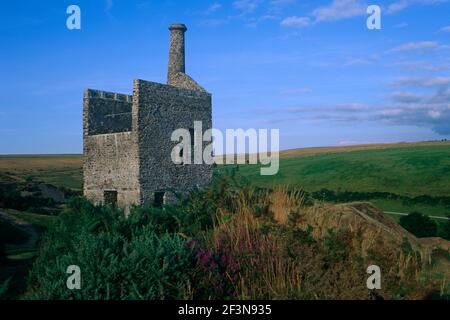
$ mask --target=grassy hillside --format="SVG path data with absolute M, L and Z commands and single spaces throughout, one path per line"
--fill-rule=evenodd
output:
M 286 185 L 292 188 L 302 188 L 310 192 L 316 192 L 322 189 L 327 189 L 337 192 L 374 193 L 384 192 L 407 198 L 419 197 L 424 195 L 436 198 L 436 202 L 443 197 L 450 197 L 450 142 L 437 142 L 435 143 L 425 143 L 361 146 L 337 148 L 320 148 L 292 150 L 281 153 L 280 170 L 276 176 L 260 176 L 259 166 L 240 166 L 240 172 L 256 185 L 268 187 L 273 187 L 279 185 Z M 407 212 L 417 210 L 430 215 L 445 216 L 450 215 L 450 208 L 446 205 L 439 203 L 430 204 L 426 201 L 419 203 L 411 203 L 406 200 L 370 197 L 371 201 L 386 211 Z
M 450 196 L 450 145 L 445 143 L 426 146 L 394 147 L 381 149 L 354 151 L 346 151 L 339 153 L 329 153 L 285 158 L 281 159 L 279 173 L 275 176 L 261 176 L 257 166 L 242 166 L 240 170 L 255 183 L 264 186 L 272 186 L 282 184 L 297 187 L 302 187 L 309 191 L 316 191 L 324 188 L 332 190 L 337 190 L 361 192 L 389 192 L 409 196 L 429 195 L 434 196 Z
M 416 197 L 424 195 L 432 197 L 450 197 L 450 142 L 420 142 L 414 143 L 380 144 L 339 147 L 297 149 L 281 152 L 280 172 L 275 176 L 260 176 L 258 166 L 241 166 L 239 171 L 255 185 L 269 187 L 280 185 L 287 185 L 293 188 L 302 188 L 311 192 L 327 189 L 336 192 L 349 192 L 366 193 L 387 192 L 403 197 Z M 38 155 L 36 156 L 0 156 L 0 181 L 25 181 L 30 178 L 62 187 L 80 190 L 82 183 L 82 155 Z M 412 203 L 402 200 L 383 197 L 377 198 L 373 196 L 367 199 L 386 211 L 407 212 L 417 210 L 430 215 L 443 216 L 450 215 L 450 208 L 446 205 L 438 203 Z
M 382 150 L 380 149 L 395 149 L 417 147 L 442 146 L 450 146 L 450 141 L 427 141 L 423 142 L 404 142 L 396 143 L 374 144 L 354 145 L 346 146 L 324 147 L 315 147 L 295 149 L 285 150 L 280 152 L 280 156 L 284 158 L 300 157 L 303 156 L 324 154 L 337 153 L 341 153 L 357 151 Z

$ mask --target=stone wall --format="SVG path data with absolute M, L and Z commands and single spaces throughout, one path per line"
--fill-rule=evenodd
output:
M 131 97 L 129 96 L 90 90 L 86 90 L 84 95 L 83 110 L 84 174 L 84 195 L 95 203 L 100 203 L 104 201 L 104 191 L 117 191 L 118 204 L 123 207 L 139 203 L 140 197 L 139 193 L 138 166 L 138 152 L 136 134 L 131 131 Z M 98 119 L 108 119 L 107 115 L 117 115 L 110 122 L 106 121 L 102 122 Z M 124 118 L 121 111 L 129 111 L 128 115 Z M 98 134 L 105 131 L 105 134 Z
M 212 127 L 211 110 L 211 97 L 209 93 L 139 80 L 135 80 L 134 85 L 133 118 L 133 130 L 136 130 L 139 149 L 139 175 L 141 191 L 141 202 L 146 203 L 153 203 L 155 192 L 174 190 L 182 193 L 186 193 L 196 187 L 203 187 L 209 184 L 212 178 L 212 165 L 177 165 L 172 162 L 171 155 L 172 149 L 177 143 L 171 141 L 171 135 L 174 130 L 181 128 L 189 129 L 194 127 L 194 121 L 202 121 L 204 131 Z M 168 192 L 169 202 L 171 197 Z
M 89 106 L 88 115 L 89 129 L 88 133 L 91 135 L 113 133 L 131 131 L 131 119 L 132 97 L 128 95 L 95 90 L 89 89 L 85 91 L 85 98 L 89 99 Z
M 180 72 L 172 76 L 170 81 L 168 84 L 175 87 L 205 92 L 207 91 L 202 87 L 194 80 L 191 77 L 184 73 Z

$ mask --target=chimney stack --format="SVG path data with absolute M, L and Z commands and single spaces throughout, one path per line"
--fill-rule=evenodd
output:
M 173 24 L 169 27 L 170 33 L 170 46 L 169 55 L 168 78 L 168 84 L 171 84 L 171 81 L 176 74 L 180 72 L 185 74 L 185 42 L 184 33 L 188 30 L 184 24 Z

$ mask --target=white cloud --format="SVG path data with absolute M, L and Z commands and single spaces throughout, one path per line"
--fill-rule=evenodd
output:
M 423 97 L 417 94 L 409 92 L 395 92 L 391 94 L 391 96 L 392 100 L 402 103 L 417 103 L 423 101 Z
M 413 86 L 426 88 L 435 87 L 439 87 L 446 86 L 450 85 L 450 77 L 404 77 L 396 80 L 392 83 L 392 85 L 397 86 Z
M 398 24 L 396 24 L 395 27 L 398 28 L 404 28 L 408 26 L 408 23 L 404 22 Z
M 269 2 L 269 6 L 268 11 L 270 14 L 277 14 L 277 15 L 281 14 L 285 7 L 295 4 L 298 1 L 296 0 L 273 0 Z
M 413 92 L 393 92 L 390 97 L 390 102 L 378 105 L 371 105 L 360 103 L 354 103 L 327 105 L 317 105 L 301 106 L 289 108 L 281 108 L 273 109 L 273 113 L 284 114 L 282 118 L 275 119 L 276 122 L 309 121 L 329 121 L 353 123 L 359 123 L 363 121 L 380 122 L 388 124 L 397 125 L 415 126 L 428 128 L 441 135 L 450 135 L 450 88 L 446 87 L 433 86 L 437 84 L 449 83 L 450 79 L 436 78 L 432 78 L 425 81 L 418 81 L 418 83 L 427 86 L 432 86 L 435 90 L 430 94 L 425 94 L 421 95 Z
M 345 64 L 345 66 L 364 65 L 366 65 L 372 63 L 369 60 L 361 58 L 357 58 L 355 59 L 349 59 Z
M 364 0 L 333 0 L 327 5 L 321 6 L 313 10 L 310 15 L 314 23 L 321 22 L 337 21 L 339 20 L 351 18 L 359 16 L 365 16 L 367 13 L 368 2 Z M 438 4 L 450 1 L 450 0 L 399 0 L 391 3 L 386 10 L 387 13 L 395 13 L 415 4 L 426 5 L 431 5 Z M 294 0 L 273 0 L 270 4 L 278 4 L 279 6 L 294 3 Z M 402 28 L 409 25 L 405 22 L 396 25 L 397 28 Z M 450 31 L 450 25 L 448 30 L 446 29 L 442 31 Z M 284 20 L 292 18 L 293 17 L 289 17 Z M 304 20 L 307 17 L 303 17 Z M 299 22 L 301 25 L 302 21 Z
M 403 0 L 399 1 L 397 1 L 389 5 L 387 9 L 387 13 L 395 13 L 403 10 L 407 7 L 409 6 L 411 1 Z
M 330 105 L 326 105 L 311 107 L 305 108 L 307 107 L 300 107 L 286 108 L 281 110 L 282 112 L 293 113 L 314 113 L 318 112 L 339 113 L 339 114 L 346 113 L 352 113 L 358 111 L 365 111 L 370 109 L 370 106 L 366 104 L 353 102 L 355 103 L 350 103 Z
M 450 26 L 445 26 L 447 27 L 444 27 L 440 30 L 443 32 L 450 32 Z
M 419 42 L 411 42 L 403 44 L 392 49 L 387 52 L 402 52 L 409 51 L 426 50 L 443 48 L 445 46 L 441 46 L 438 41 L 423 41 Z
M 333 0 L 331 4 L 327 6 L 323 6 L 316 9 L 312 12 L 312 14 L 317 22 L 326 21 L 335 21 L 347 18 L 358 16 L 365 15 L 366 13 L 367 6 L 358 0 Z
M 387 65 L 389 67 L 393 67 L 405 69 L 411 71 L 419 71 L 436 72 L 450 70 L 450 64 L 437 61 L 434 61 L 434 63 L 432 63 L 428 61 L 399 61 L 401 62 L 397 62 Z
M 233 3 L 234 8 L 235 8 L 242 11 L 244 13 L 250 13 L 256 10 L 259 6 L 261 2 L 261 0 L 235 0 Z
M 273 6 L 283 6 L 293 4 L 297 2 L 296 0 L 273 0 L 269 3 Z
M 387 13 L 390 14 L 396 13 L 404 10 L 409 7 L 413 5 L 435 5 L 447 2 L 449 0 L 397 0 L 390 4 L 387 8 Z
M 206 11 L 207 14 L 212 13 L 218 10 L 222 7 L 222 4 L 218 2 L 214 2 L 216 3 L 211 4 Z
M 291 26 L 300 27 L 308 26 L 310 23 L 310 18 L 306 17 L 302 17 L 293 16 L 289 17 L 288 17 L 281 21 L 280 25 L 284 26 L 293 27 Z
M 434 110 L 432 110 L 428 112 L 428 114 L 431 118 L 436 119 L 440 118 L 442 114 L 440 111 Z

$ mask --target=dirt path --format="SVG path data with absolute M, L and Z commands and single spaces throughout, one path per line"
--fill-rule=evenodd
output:
M 12 224 L 18 228 L 24 231 L 28 236 L 28 240 L 24 243 L 16 246 L 19 247 L 27 247 L 32 248 L 36 247 L 38 240 L 39 242 L 40 236 L 37 230 L 30 224 L 29 223 L 8 214 L 0 211 L 0 218 Z

